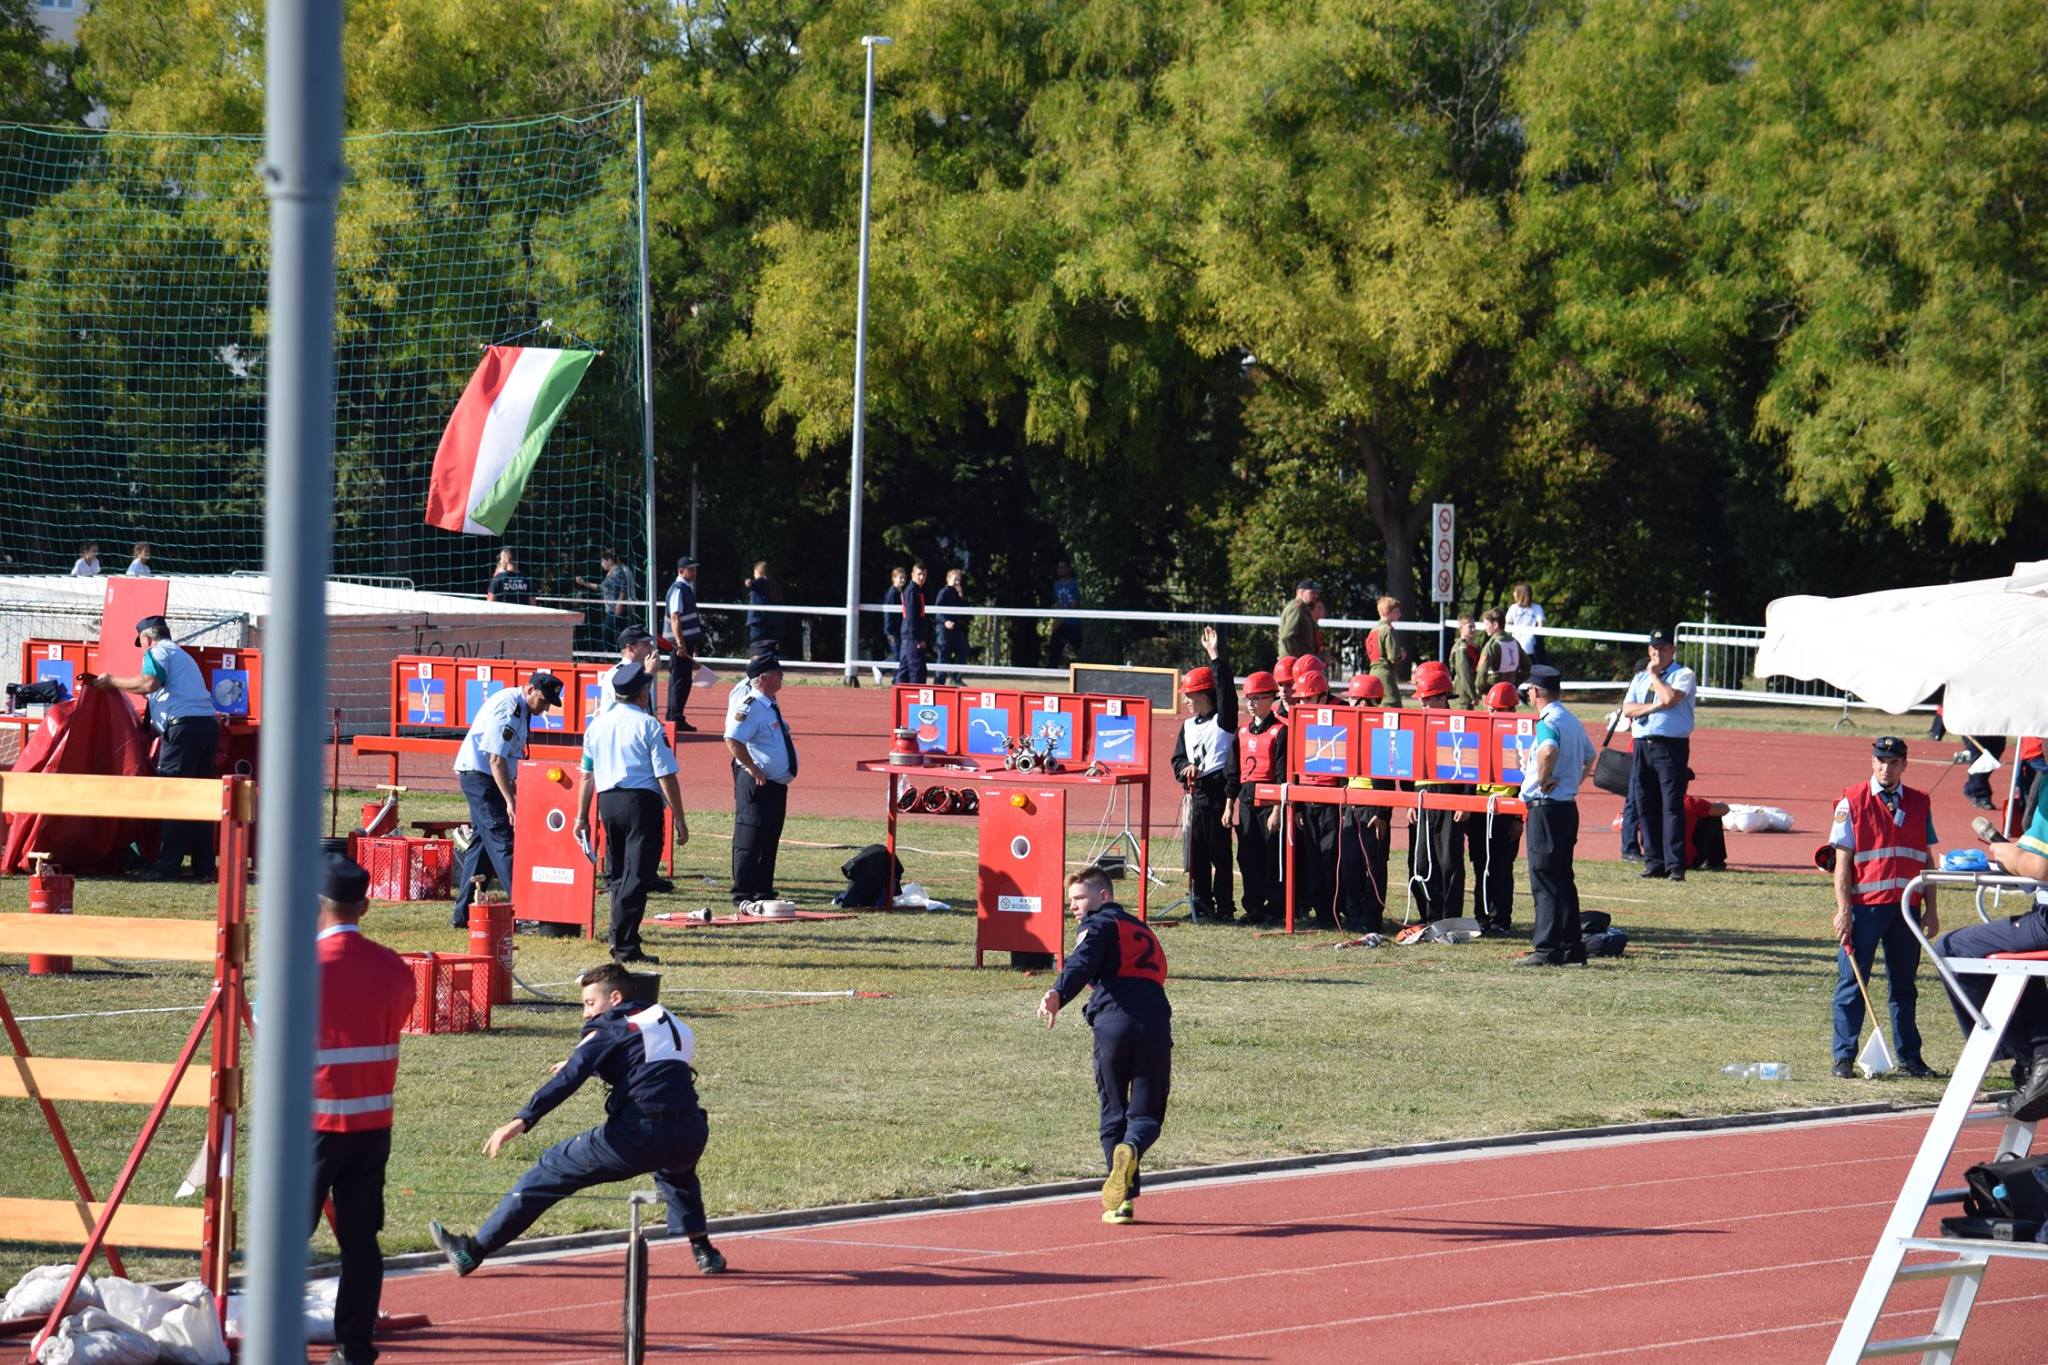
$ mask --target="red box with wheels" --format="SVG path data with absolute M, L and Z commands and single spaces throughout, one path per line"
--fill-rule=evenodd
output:
M 987 951 L 1047 953 L 1064 961 L 1066 797 L 1058 788 L 1011 784 L 989 784 L 978 788 L 980 808 L 976 951 L 977 967 Z
M 518 765 L 514 819 L 514 871 L 511 897 L 518 919 L 575 925 L 587 937 L 593 937 L 594 867 L 574 836 L 576 772 L 565 764 L 523 759 Z

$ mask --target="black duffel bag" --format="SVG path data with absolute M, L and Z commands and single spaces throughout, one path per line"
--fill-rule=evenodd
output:
M 1609 746 L 1621 719 L 1618 707 L 1615 718 L 1610 724 L 1597 755 L 1593 778 L 1593 784 L 1601 790 L 1626 797 L 1629 791 L 1633 760 L 1632 751 L 1612 750 Z
M 1963 1217 L 1942 1219 L 1944 1231 L 1953 1236 L 1976 1237 L 2009 1242 L 2048 1241 L 2048 1156 L 2009 1157 L 1968 1167 L 1964 1174 Z

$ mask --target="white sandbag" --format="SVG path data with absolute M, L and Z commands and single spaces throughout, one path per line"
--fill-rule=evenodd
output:
M 1757 805 L 1730 803 L 1728 812 L 1721 820 L 1726 830 L 1739 833 L 1788 832 L 1794 828 L 1794 820 L 1789 812 L 1781 808 Z
M 0 1318 L 10 1319 L 48 1316 L 73 1268 L 68 1263 L 64 1265 L 41 1266 L 30 1269 L 0 1301 Z M 68 1307 L 74 1312 L 101 1306 L 101 1302 L 95 1280 L 88 1274 L 82 1278 Z
M 305 1335 L 310 1344 L 333 1344 L 335 1340 L 335 1301 L 338 1288 L 338 1278 L 330 1277 L 307 1282 L 304 1303 Z
M 99 1282 L 102 1307 L 110 1315 L 128 1326 L 146 1334 L 151 1332 L 171 1310 L 180 1306 L 182 1301 L 163 1291 L 118 1277 L 106 1277 Z
M 38 1365 L 157 1365 L 161 1358 L 158 1344 L 149 1336 L 129 1326 L 101 1309 L 88 1309 L 64 1319 L 55 1335 L 44 1342 L 36 1357 Z
M 230 1357 L 211 1293 L 195 1279 L 170 1290 L 168 1296 L 177 1303 L 150 1334 L 159 1344 L 161 1361 L 166 1365 L 229 1365 Z
M 932 911 L 944 911 L 952 909 L 948 903 L 931 898 L 923 885 L 916 882 L 904 882 L 892 905 L 897 909 L 918 909 Z

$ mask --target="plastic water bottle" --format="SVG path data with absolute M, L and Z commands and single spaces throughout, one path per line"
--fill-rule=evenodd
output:
M 1785 1081 L 1790 1079 L 1790 1069 L 1787 1063 L 1766 1061 L 1731 1064 L 1722 1067 L 1723 1074 L 1735 1078 L 1747 1080 Z

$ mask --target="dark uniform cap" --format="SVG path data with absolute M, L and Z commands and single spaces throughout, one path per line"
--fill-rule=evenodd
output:
M 325 899 L 339 904 L 350 905 L 362 903 L 367 899 L 370 882 L 369 874 L 361 865 L 344 853 L 330 852 L 325 857 L 320 895 Z
M 1906 759 L 1908 755 L 1907 745 L 1901 738 L 1894 736 L 1888 736 L 1877 739 L 1873 744 L 1872 749 L 1873 756 L 1880 759 Z
M 154 630 L 167 639 L 171 634 L 166 618 L 161 615 L 152 615 L 139 619 L 135 624 L 135 645 L 140 648 L 143 643 L 140 634 L 146 630 Z
M 1531 668 L 1529 677 L 1523 684 L 1523 688 L 1534 687 L 1540 688 L 1549 694 L 1556 695 L 1561 694 L 1561 675 L 1558 669 L 1553 666 L 1539 663 Z
M 1671 632 L 1661 627 L 1652 631 L 1648 637 L 1648 643 L 1653 646 L 1672 646 L 1674 642 Z
M 640 643 L 652 641 L 656 638 L 642 626 L 635 624 L 624 627 L 617 636 L 617 646 L 621 649 Z
M 693 555 L 685 554 L 678 558 L 675 566 L 677 570 L 681 570 L 698 567 L 699 562 Z
M 557 676 L 544 669 L 533 672 L 526 681 L 526 685 L 539 690 L 550 707 L 560 706 L 563 694 L 563 683 Z
M 617 696 L 624 698 L 635 697 L 649 686 L 652 680 L 652 673 L 637 663 L 627 663 L 618 667 L 611 675 L 612 689 Z
M 1296 584 L 1296 592 L 1302 591 L 1320 592 L 1320 585 L 1315 579 L 1303 579 Z
M 776 654 L 772 653 L 758 654 L 750 660 L 746 668 L 746 675 L 751 681 L 771 671 L 778 672 L 782 671 L 782 662 Z

